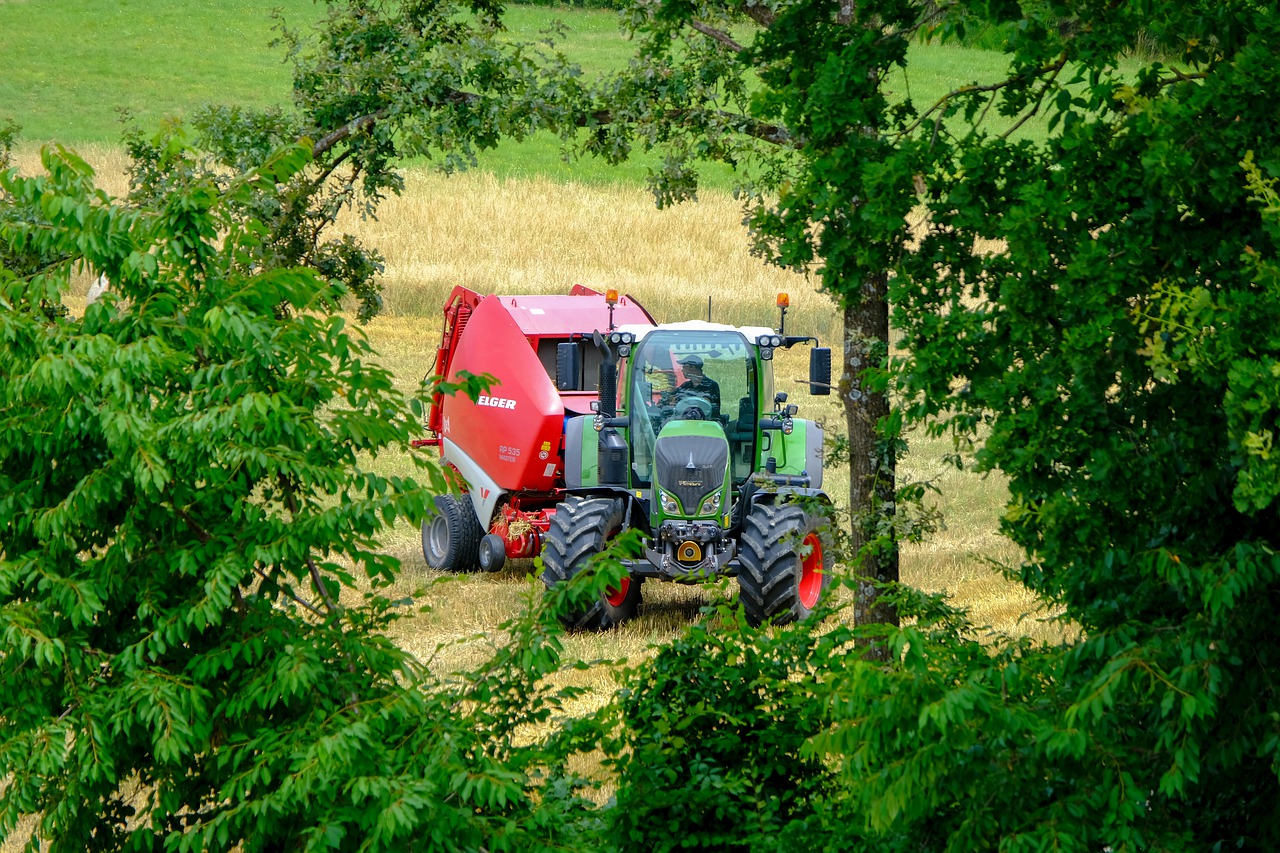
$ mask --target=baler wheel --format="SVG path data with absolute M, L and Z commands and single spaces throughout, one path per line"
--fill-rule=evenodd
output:
M 506 544 L 503 538 L 497 534 L 489 533 L 481 538 L 478 548 L 478 564 L 483 571 L 493 573 L 501 571 L 505 564 L 506 558 Z
M 607 542 L 623 529 L 623 508 L 620 500 L 605 499 L 571 499 L 558 507 L 544 540 L 542 578 L 547 587 L 570 580 L 589 565 L 592 558 L 603 550 Z M 641 599 L 641 584 L 638 579 L 626 577 L 617 589 L 608 589 L 584 611 L 562 615 L 561 620 L 567 629 L 606 630 L 634 617 Z
M 436 513 L 422 523 L 422 545 L 424 557 L 428 566 L 437 570 L 461 572 L 472 572 L 478 568 L 478 550 L 483 531 L 469 498 L 450 494 L 435 497 Z
M 752 508 L 745 521 L 739 551 L 740 570 L 739 574 L 740 598 L 748 621 L 755 626 L 767 622 L 782 624 L 809 618 L 829 584 L 834 561 L 834 553 L 828 519 L 793 503 L 771 504 L 759 503 Z

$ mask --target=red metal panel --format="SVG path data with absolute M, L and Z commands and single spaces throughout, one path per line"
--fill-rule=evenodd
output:
M 443 398 L 441 432 L 471 457 L 505 490 L 549 490 L 556 485 L 564 416 L 562 402 L 531 344 L 505 304 L 511 297 L 487 296 L 475 308 L 452 356 L 448 379 L 455 381 L 460 370 L 497 376 L 497 383 L 475 403 L 464 395 Z

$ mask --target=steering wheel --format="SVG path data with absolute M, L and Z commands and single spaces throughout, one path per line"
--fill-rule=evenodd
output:
M 676 419 L 699 420 L 707 419 L 711 416 L 712 406 L 710 400 L 701 396 L 689 395 L 681 398 L 677 403 L 675 409 L 675 415 Z

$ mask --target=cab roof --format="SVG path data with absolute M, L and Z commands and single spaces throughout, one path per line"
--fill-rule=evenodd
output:
M 698 320 L 691 320 L 657 325 L 619 325 L 618 330 L 632 333 L 638 342 L 650 333 L 665 331 L 718 332 L 735 332 L 744 336 L 748 342 L 754 344 L 759 336 L 766 335 L 777 335 L 776 330 L 767 327 L 755 326 L 735 326 Z

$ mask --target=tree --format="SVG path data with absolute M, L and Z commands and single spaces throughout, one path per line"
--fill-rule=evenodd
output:
M 1010 81 L 999 94 L 1008 109 L 1038 108 L 1048 116 L 1049 137 L 1042 146 L 977 132 L 939 138 L 943 155 L 923 178 L 930 191 L 928 229 L 917 252 L 904 255 L 891 293 L 912 354 L 906 377 L 915 413 L 977 448 L 976 468 L 1007 474 L 1012 495 L 1001 526 L 1028 554 L 1016 576 L 1080 628 L 1080 640 L 976 670 L 949 697 L 940 737 L 981 732 L 969 750 L 1002 767 L 995 785 L 982 784 L 916 805 L 898 789 L 899 826 L 938 820 L 940 813 L 973 819 L 983 847 L 1005 838 L 1083 848 L 1265 849 L 1276 845 L 1275 620 L 1270 616 L 1280 580 L 1280 481 L 1271 445 L 1277 424 L 1280 289 L 1276 289 L 1278 120 L 1264 93 L 1276 83 L 1278 33 L 1271 4 L 1171 2 L 994 9 L 1017 23 L 1009 31 Z M 1020 777 L 1030 792 L 1053 791 L 1017 804 L 995 789 Z M 1124 66 L 1119 58 L 1141 38 L 1162 56 Z M 994 92 L 958 94 L 957 107 L 982 111 Z M 878 771 L 919 793 L 923 786 L 886 762 Z
M 697 187 L 696 161 L 718 159 L 740 168 L 747 220 L 758 252 L 772 264 L 815 271 L 821 287 L 842 309 L 844 322 L 843 373 L 839 389 L 845 412 L 849 460 L 850 551 L 859 561 L 855 622 L 897 624 L 897 614 L 878 593 L 881 587 L 898 581 L 896 461 L 901 452 L 900 421 L 891 415 L 887 383 L 889 350 L 888 271 L 894 267 L 911 235 L 906 221 L 915 201 L 914 180 L 918 150 L 911 137 L 898 135 L 911 113 L 909 105 L 893 105 L 883 87 L 887 74 L 905 63 L 907 44 L 929 17 L 919 4 L 902 0 L 862 4 L 813 2 L 709 2 L 633 4 L 626 23 L 638 46 L 631 67 L 606 84 L 598 96 L 608 109 L 592 115 L 584 150 L 617 161 L 636 146 L 663 151 L 664 168 L 652 177 L 659 205 L 694 197 Z
M 896 257 L 889 292 L 911 353 L 901 372 L 914 418 L 955 436 L 960 451 L 976 450 L 975 468 L 1007 474 L 1012 494 L 1003 528 L 1029 555 L 1012 573 L 1061 613 L 1070 638 L 1054 645 L 987 636 L 944 603 L 899 590 L 897 600 L 915 624 L 876 632 L 894 667 L 873 667 L 846 654 L 839 630 L 801 667 L 761 681 L 742 656 L 712 657 L 680 678 L 729 686 L 749 677 L 764 713 L 793 714 L 783 697 L 801 670 L 822 673 L 807 711 L 822 729 L 801 754 L 841 763 L 844 783 L 808 823 L 780 821 L 820 848 L 831 826 L 849 827 L 843 849 L 1268 849 L 1278 844 L 1273 611 L 1280 574 L 1280 473 L 1273 448 L 1279 413 L 1277 118 L 1267 96 L 1277 82 L 1275 7 L 1270 4 L 1173 2 L 1161 4 L 1058 5 L 962 4 L 948 11 L 951 28 L 972 17 L 1004 27 L 1010 72 L 1004 79 L 961 88 L 902 124 L 876 174 L 894 186 L 915 185 L 928 213 L 921 241 Z M 653 743 L 635 734 L 653 772 L 695 795 L 704 783 L 735 791 L 758 773 L 749 757 L 724 777 L 664 761 L 679 732 Z M 655 73 L 643 78 L 683 96 L 701 78 Z M 1018 140 L 1013 132 L 1037 114 L 1047 119 L 1047 141 Z M 657 665 L 637 685 L 676 683 Z M 1121 62 L 1141 42 L 1159 58 Z M 982 116 L 1004 116 L 1004 129 L 983 128 Z M 710 827 L 705 811 L 688 819 L 691 828 Z M 807 65 L 795 62 L 790 75 L 803 80 Z
M 257 169 L 212 180 L 197 170 L 172 169 L 146 203 L 116 201 L 95 187 L 91 168 L 64 148 L 43 151 L 44 176 L 0 175 L 5 215 L 0 223 L 0 258 L 49 258 L 39 269 L 0 268 L 0 697 L 0 838 L 9 836 L 23 815 L 39 815 L 37 834 L 55 849 L 402 849 L 407 838 L 433 849 L 547 850 L 576 842 L 585 805 L 563 763 L 572 739 L 559 736 L 531 744 L 517 733 L 555 713 L 563 695 L 544 681 L 560 665 L 555 611 L 534 608 L 507 627 L 513 639 L 471 674 L 434 674 L 388 639 L 385 629 L 413 603 L 388 597 L 399 563 L 381 552 L 376 537 L 399 516 L 417 521 L 445 483 L 439 469 L 423 462 L 424 483 L 376 474 L 361 460 L 408 449 L 417 421 L 362 336 L 347 329 L 337 309 L 347 290 L 309 268 L 275 266 L 265 226 L 245 211 L 277 202 L 311 161 L 310 141 L 281 148 Z M 73 261 L 111 276 L 113 291 L 78 317 L 44 309 L 62 303 Z M 187 155 L 172 137 L 161 148 L 180 161 Z

